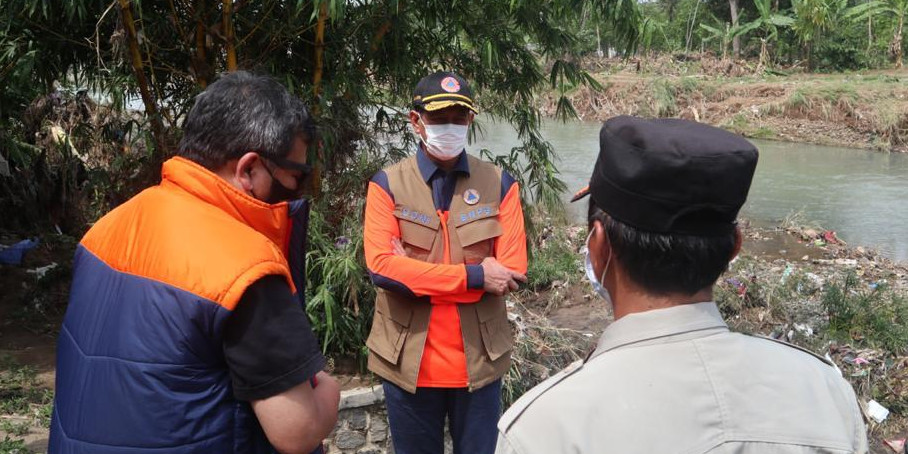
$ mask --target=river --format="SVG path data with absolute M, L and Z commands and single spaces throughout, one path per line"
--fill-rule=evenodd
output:
M 854 149 L 772 141 L 752 140 L 760 151 L 759 162 L 748 200 L 741 214 L 756 225 L 775 226 L 787 217 L 796 214 L 807 224 L 815 224 L 836 231 L 838 236 L 853 246 L 865 246 L 876 250 L 885 256 L 900 261 L 908 261 L 908 154 L 893 154 Z M 583 122 L 562 123 L 554 121 L 545 121 L 542 134 L 553 146 L 560 159 L 557 165 L 569 190 L 562 198 L 567 202 L 571 193 L 587 183 L 597 153 L 600 124 Z M 506 123 L 478 120 L 485 133 L 467 148 L 477 156 L 479 148 L 487 148 L 497 154 L 505 154 L 518 143 L 516 132 Z M 575 221 L 582 221 L 586 204 L 580 203 L 568 207 Z

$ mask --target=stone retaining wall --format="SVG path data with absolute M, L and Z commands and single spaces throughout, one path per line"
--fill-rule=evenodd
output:
M 342 392 L 339 408 L 338 423 L 333 431 L 324 442 L 326 454 L 379 454 L 394 453 L 391 445 L 383 392 L 382 387 L 378 385 L 373 387 L 359 388 Z

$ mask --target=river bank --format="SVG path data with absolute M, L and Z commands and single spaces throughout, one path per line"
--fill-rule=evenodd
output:
M 900 152 L 908 151 L 908 71 L 873 71 L 830 74 L 782 73 L 755 74 L 747 62 L 731 62 L 704 55 L 682 61 L 668 57 L 645 60 L 602 59 L 585 63 L 586 68 L 602 86 L 601 92 L 582 86 L 566 92 L 580 118 L 586 121 L 603 121 L 615 115 L 638 115 L 648 117 L 676 117 L 696 120 L 728 129 L 748 137 Z M 540 99 L 541 110 L 550 117 L 555 114 L 558 98 L 553 92 Z

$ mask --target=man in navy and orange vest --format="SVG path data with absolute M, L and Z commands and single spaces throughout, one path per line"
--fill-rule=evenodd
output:
M 398 454 L 443 453 L 444 426 L 447 418 L 455 453 L 481 454 L 494 452 L 497 420 L 500 412 L 501 376 L 508 370 L 513 340 L 503 295 L 517 289 L 527 269 L 526 239 L 518 185 L 508 173 L 465 153 L 467 131 L 477 110 L 467 81 L 452 72 L 438 72 L 422 79 L 416 87 L 409 122 L 421 141 L 415 155 L 377 173 L 368 185 L 364 234 L 366 263 L 377 289 L 373 326 L 366 345 L 370 348 L 368 368 L 383 379 L 393 444 Z
M 219 79 L 198 96 L 187 117 L 177 156 L 163 163 L 161 184 L 145 190 L 102 218 L 86 234 L 76 251 L 70 300 L 58 341 L 56 391 L 49 446 L 50 453 L 274 453 L 307 453 L 318 448 L 337 420 L 339 384 L 321 370 L 326 365 L 303 308 L 304 279 L 303 261 L 308 214 L 308 202 L 299 198 L 309 172 L 306 153 L 316 139 L 314 125 L 304 105 L 272 79 L 236 71 Z

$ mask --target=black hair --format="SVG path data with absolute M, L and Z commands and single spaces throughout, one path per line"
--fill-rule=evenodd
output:
M 661 296 L 673 294 L 692 295 L 713 285 L 727 267 L 735 248 L 736 236 L 734 232 L 719 236 L 704 236 L 654 233 L 643 231 L 614 219 L 595 205 L 591 198 L 589 206 L 589 224 L 591 229 L 595 220 L 602 222 L 611 245 L 613 253 L 612 261 L 617 262 L 633 282 L 652 294 Z
M 184 121 L 182 138 L 176 153 L 211 170 L 219 169 L 232 159 L 237 159 L 247 152 L 254 151 L 266 157 L 285 157 L 290 153 L 294 140 L 299 136 L 309 147 L 316 139 L 315 124 L 303 102 L 289 93 L 284 87 L 272 78 L 241 71 L 224 74 L 195 98 L 195 103 Z

